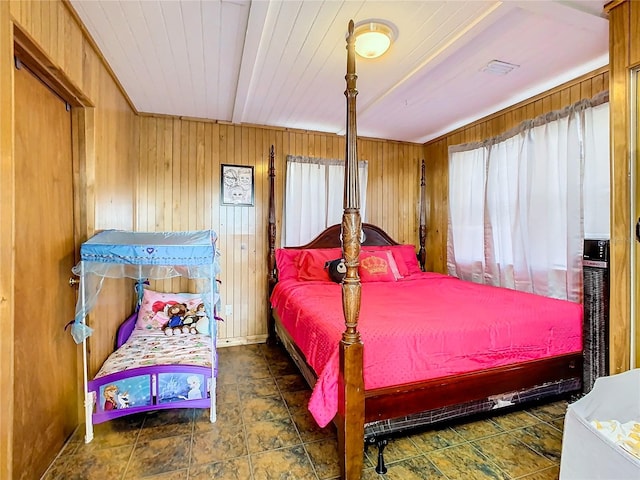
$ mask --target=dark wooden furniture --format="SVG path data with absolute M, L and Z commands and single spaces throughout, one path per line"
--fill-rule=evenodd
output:
M 361 284 L 358 275 L 358 261 L 361 245 L 397 245 L 395 241 L 380 228 L 369 224 L 362 224 L 359 211 L 359 189 L 356 144 L 356 83 L 353 22 L 350 22 L 347 43 L 347 116 L 344 209 L 342 224 L 330 227 L 308 244 L 298 248 L 342 247 L 347 270 L 342 289 L 345 329 L 339 346 L 340 358 L 338 413 L 334 419 L 338 433 L 341 475 L 344 480 L 360 479 L 363 465 L 363 450 L 365 443 L 377 443 L 380 449 L 378 470 L 383 473 L 384 465 L 380 457 L 387 436 L 405 430 L 467 415 L 469 411 L 478 412 L 487 411 L 493 407 L 488 397 L 518 392 L 520 401 L 533 400 L 581 389 L 582 378 L 582 355 L 577 353 L 425 381 L 365 391 L 363 377 L 363 347 L 358 329 L 358 318 L 361 296 Z M 279 338 L 312 387 L 317 377 L 274 312 L 269 328 L 270 339 Z M 269 224 L 269 294 L 277 282 L 277 267 L 275 261 L 275 183 L 274 152 L 272 147 L 269 172 L 270 180 Z M 420 236 L 419 260 L 424 267 L 424 239 L 426 235 L 423 192 L 421 193 Z M 420 189 L 424 192 L 424 163 Z

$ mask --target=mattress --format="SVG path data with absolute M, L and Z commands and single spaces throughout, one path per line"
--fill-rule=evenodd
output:
M 364 382 L 367 390 L 447 376 L 582 351 L 582 305 L 522 292 L 463 281 L 450 276 L 428 272 L 414 274 L 394 282 L 371 282 L 362 284 L 361 306 L 358 326 L 364 346 Z M 338 346 L 344 327 L 340 284 L 320 281 L 301 281 L 290 279 L 277 284 L 270 300 L 283 325 L 318 376 L 308 408 L 319 425 L 324 426 L 331 421 L 337 410 Z
M 211 336 L 198 334 L 188 334 L 169 336 L 160 331 L 153 331 L 134 329 L 129 338 L 121 347 L 112 353 L 104 363 L 95 378 L 135 368 L 156 365 L 193 365 L 211 368 Z

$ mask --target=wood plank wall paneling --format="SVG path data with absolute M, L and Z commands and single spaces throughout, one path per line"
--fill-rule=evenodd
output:
M 538 96 L 456 130 L 424 145 L 424 154 L 426 166 L 427 218 L 427 251 L 426 269 L 446 274 L 448 213 L 448 146 L 484 140 L 500 134 L 518 125 L 524 120 L 532 118 L 547 112 L 559 109 L 576 102 L 583 98 L 590 98 L 599 92 L 608 89 L 609 72 L 604 68 L 551 90 Z
M 629 369 L 631 358 L 630 343 L 631 339 L 630 332 L 632 320 L 638 325 L 638 318 L 631 319 L 631 274 L 638 276 L 638 272 L 633 270 L 631 265 L 632 251 L 636 246 L 631 236 L 633 221 L 630 208 L 631 194 L 629 159 L 631 145 L 630 132 L 632 106 L 636 101 L 631 99 L 630 70 L 640 62 L 640 28 L 637 24 L 640 20 L 640 5 L 636 1 L 617 2 L 609 12 L 610 32 L 610 57 L 611 79 L 610 91 L 611 117 L 610 131 L 612 160 L 611 179 L 612 183 L 611 202 L 611 262 L 610 272 L 611 292 L 615 292 L 610 301 L 610 373 L 618 373 Z M 637 165 L 633 182 L 637 183 Z
M 629 27 L 629 35 L 629 66 L 636 66 L 640 65 L 640 6 L 635 2 L 631 2 L 630 10 Z
M 78 132 L 74 131 L 74 154 L 83 153 L 83 165 L 74 165 L 74 169 L 83 180 L 82 192 L 76 192 L 76 228 L 78 244 L 99 229 L 113 228 L 132 229 L 134 225 L 136 157 L 138 137 L 134 112 L 85 33 L 75 13 L 65 0 L 45 1 L 13 0 L 1 3 L 0 46 L 3 58 L 10 58 L 9 49 L 13 42 L 11 22 L 37 47 L 63 83 L 70 85 L 84 94 L 94 106 L 91 110 L 88 124 L 85 116 L 74 113 L 74 129 L 83 128 L 87 145 L 79 145 Z M 132 309 L 132 290 L 130 282 L 109 280 L 91 317 L 92 326 L 99 326 L 90 341 L 90 374 L 94 373 L 112 349 L 117 326 Z M 2 102 L 2 138 L 12 137 L 10 113 L 4 102 L 11 106 L 13 94 L 10 74 L 1 67 L 0 98 Z M 3 265 L 12 264 L 3 257 L 8 254 L 4 239 L 11 239 L 12 225 L 9 220 L 11 204 L 3 196 L 0 227 L 0 241 L 2 245 Z M 2 269 L 2 288 L 10 288 L 8 281 L 12 272 Z M 10 175 L 4 175 L 2 195 L 11 190 Z M 11 378 L 5 370 L 0 370 L 2 386 Z M 0 301 L 4 319 L 14 317 L 4 315 L 10 307 Z M 5 159 L 5 147 L 3 143 L 3 168 L 12 164 Z M 0 465 L 11 465 L 0 455 Z M 13 354 L 5 351 L 3 346 L 0 357 Z M 56 319 L 61 325 L 69 319 Z M 79 419 L 83 411 L 79 400 Z M 3 425 L 1 438 L 6 438 Z M 3 298 L 12 298 L 3 291 Z M 9 122 L 3 120 L 9 114 Z M 2 412 L 10 411 L 1 407 Z
M 14 170 L 13 149 L 13 80 L 12 63 L 5 60 L 12 57 L 13 51 L 9 6 L 8 2 L 0 2 L 0 56 L 3 60 L 0 64 L 0 174 L 4 181 L 0 183 L 0 266 L 0 316 L 3 320 L 3 333 L 0 337 L 0 391 L 4 393 L 0 394 L 0 478 L 5 479 L 12 478 L 11 466 L 13 455 L 12 445 L 13 431 L 13 366 L 14 352 L 13 348 L 14 326 L 13 322 L 6 319 L 14 319 L 15 306 L 13 301 L 14 281 L 14 273 L 8 266 L 13 264 L 13 231 L 15 198 L 12 179 Z
M 219 344 L 234 344 L 264 340 L 266 334 L 268 184 L 267 172 L 270 146 L 275 144 L 276 160 L 276 179 L 277 243 L 280 243 L 286 160 L 288 154 L 327 158 L 344 158 L 345 150 L 344 138 L 336 135 L 184 119 L 144 115 L 139 118 L 139 160 L 136 229 L 155 231 L 212 228 L 219 235 L 218 246 L 221 252 L 222 279 L 221 292 L 223 305 L 231 305 L 233 315 L 221 315 L 226 319 L 219 323 Z M 369 139 L 358 139 L 359 158 L 369 160 L 369 182 L 367 192 L 367 221 L 381 225 L 399 242 L 416 244 L 418 237 L 419 168 L 422 157 L 422 145 Z M 221 163 L 254 166 L 255 207 L 224 206 L 220 204 L 220 177 Z M 176 281 L 172 284 L 153 284 L 162 289 L 193 288 L 188 284 Z
M 631 317 L 631 321 L 635 328 L 635 337 L 631 337 L 630 341 L 635 347 L 635 356 L 632 349 L 630 358 L 633 362 L 629 367 L 636 368 L 640 368 L 640 317 L 637 312 L 640 312 L 640 282 L 635 281 L 635 290 L 632 290 L 631 295 L 636 297 L 633 305 L 636 311 L 635 317 Z M 635 121 L 635 131 L 631 135 L 635 135 L 636 145 L 635 152 L 632 152 L 632 160 L 636 166 L 634 178 L 635 182 L 635 196 L 631 198 L 634 202 L 636 217 L 640 211 L 640 188 L 637 187 L 640 184 L 638 164 L 640 163 L 640 147 L 637 146 L 640 144 L 640 122 Z M 635 275 L 634 279 L 638 280 L 640 259 L 637 253 L 640 245 L 635 242 L 635 264 L 632 268 L 631 274 Z M 634 101 L 636 114 L 637 119 L 640 115 L 640 95 L 636 94 L 636 97 Z M 640 87 L 640 69 L 636 69 L 634 76 L 636 85 Z M 640 218 L 632 218 L 631 222 L 638 221 Z M 640 15 L 640 8 L 638 12 Z

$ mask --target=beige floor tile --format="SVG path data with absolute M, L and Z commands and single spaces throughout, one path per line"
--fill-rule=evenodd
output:
M 306 382 L 302 376 L 298 373 L 279 376 L 276 376 L 276 381 L 279 388 L 282 392 L 288 392 L 307 391 L 309 397 L 311 392 Z
M 565 418 L 564 416 L 547 423 L 556 428 L 561 434 L 564 430 L 564 422 Z
M 545 423 L 539 423 L 534 425 L 526 427 L 520 430 L 516 430 L 510 433 L 536 452 L 552 461 L 559 463 L 561 454 L 562 444 L 562 434 L 556 429 Z
M 317 480 L 316 474 L 304 448 L 302 445 L 270 451 L 250 456 L 254 480 Z
M 443 472 L 451 480 L 483 480 L 487 479 L 500 480 L 509 480 L 509 476 L 498 468 L 499 467 L 482 456 L 479 451 L 472 447 L 472 445 L 466 443 L 460 445 L 433 452 L 426 455 L 440 472 Z
M 303 390 L 294 392 L 288 391 L 283 391 L 282 396 L 284 399 L 287 406 L 291 412 L 308 411 L 308 406 L 310 395 L 310 391 Z
M 271 480 L 337 480 L 339 476 L 336 429 L 332 423 L 320 429 L 306 407 L 311 391 L 283 349 L 262 344 L 220 348 L 219 353 L 219 372 L 217 393 L 217 422 L 210 423 L 208 409 L 171 409 L 129 416 L 94 426 L 95 438 L 90 444 L 84 444 L 84 426 L 78 427 L 43 480 L 142 480 Z M 472 422 L 463 422 L 393 438 L 385 450 L 386 475 L 378 475 L 374 469 L 377 463 L 377 447 L 369 446 L 364 453 L 363 480 L 409 480 L 425 478 L 440 480 L 473 480 L 477 479 L 558 480 L 563 422 L 567 401 L 559 401 Z
M 241 426 L 242 424 L 241 408 L 239 403 L 229 403 L 229 404 L 216 405 L 216 422 L 212 423 L 210 421 L 210 414 L 208 409 L 196 409 L 194 416 L 194 432 L 197 432 L 214 428 L 219 428 L 225 426 Z
M 505 431 L 531 425 L 539 422 L 539 419 L 526 411 L 515 411 L 493 417 L 491 420 L 501 427 Z
M 218 406 L 225 404 L 237 404 L 240 399 L 238 391 L 238 385 L 234 383 L 233 384 L 221 385 L 217 385 L 216 392 L 216 402 Z
M 330 479 L 340 475 L 339 460 L 337 445 L 336 441 L 328 440 L 320 441 L 305 444 L 305 448 L 315 468 L 316 474 L 320 480 Z
M 509 433 L 502 434 L 474 441 L 472 445 L 494 464 L 514 478 L 535 472 L 553 466 L 554 463 L 550 460 L 529 449 L 520 441 Z
M 496 423 L 489 419 L 483 419 L 467 423 L 463 423 L 455 425 L 452 428 L 464 438 L 469 441 L 478 439 L 498 434 L 503 432 L 503 429 Z
M 319 427 L 308 410 L 302 410 L 292 413 L 292 418 L 299 432 L 303 442 L 311 442 L 328 438 L 336 439 L 336 429 L 334 424 L 332 422 L 323 428 Z
M 568 405 L 567 401 L 562 400 L 547 404 L 542 405 L 528 409 L 529 412 L 535 416 L 543 421 L 547 421 L 547 422 L 555 420 L 564 416 L 566 412 Z
M 201 432 L 194 434 L 192 443 L 191 454 L 191 465 L 207 464 L 247 455 L 247 446 L 244 432 L 242 427 L 234 426 L 230 426 Z
M 433 464 L 426 456 L 422 455 L 411 458 L 387 465 L 387 473 L 383 476 L 387 480 L 446 480 L 446 478 Z
M 165 410 L 160 410 L 148 413 L 143 424 L 139 437 L 140 439 L 145 440 L 156 438 L 163 438 L 181 435 L 190 435 L 193 431 L 194 413 L 194 409 L 169 409 Z
M 247 480 L 251 479 L 250 466 L 248 457 L 242 457 L 210 464 L 192 466 L 189 472 L 189 480 L 209 480 L 213 479 L 220 480 Z
M 464 443 L 467 440 L 461 435 L 451 428 L 445 426 L 444 428 L 424 431 L 411 435 L 410 438 L 419 450 L 424 453 Z
M 410 437 L 401 436 L 399 437 L 389 439 L 387 445 L 383 451 L 385 462 L 388 463 L 394 462 L 416 456 L 421 454 L 421 452 Z M 371 446 L 369 449 L 372 455 L 369 456 L 377 463 L 377 447 Z
M 248 450 L 250 454 L 301 444 L 302 442 L 293 422 L 289 417 L 286 418 L 246 423 L 245 428 L 247 439 Z
M 253 379 L 246 383 L 238 384 L 238 390 L 240 401 L 244 402 L 257 397 L 265 397 L 278 396 L 279 392 L 276 383 L 272 377 L 265 378 Z
M 97 450 L 87 450 L 60 458 L 59 461 L 54 463 L 45 474 L 44 479 L 49 480 L 103 480 L 106 478 L 121 478 L 126 468 L 134 446 L 120 446 L 118 447 L 110 447 Z
M 126 476 L 127 480 L 187 480 L 189 477 L 189 473 L 188 469 L 182 469 L 177 471 L 162 473 L 158 474 L 149 476 L 143 473 L 143 476 Z
M 133 452 L 128 466 L 126 472 L 126 477 L 140 477 L 175 471 L 188 468 L 191 449 L 191 435 L 184 435 L 164 438 L 156 438 L 138 442 Z
M 280 396 L 275 397 L 255 398 L 243 402 L 242 407 L 242 415 L 244 423 L 267 420 L 272 420 L 289 417 L 289 412 L 284 402 Z
M 518 480 L 558 480 L 559 476 L 559 466 L 554 466 L 519 478 Z
M 269 367 L 271 372 L 274 377 L 279 377 L 289 375 L 299 375 L 299 371 L 293 362 L 289 360 L 276 360 L 269 363 Z

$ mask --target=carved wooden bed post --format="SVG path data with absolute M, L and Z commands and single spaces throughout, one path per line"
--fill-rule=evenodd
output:
M 418 254 L 418 261 L 423 271 L 425 270 L 426 256 L 425 243 L 426 245 L 426 196 L 425 192 L 426 188 L 425 175 L 425 162 L 423 158 L 421 165 L 420 199 L 419 232 L 419 244 L 420 246 Z
M 343 333 L 339 348 L 340 362 L 340 371 L 338 387 L 338 412 L 336 417 L 341 473 L 343 479 L 348 480 L 360 479 L 363 465 L 364 427 L 363 347 L 357 327 L 361 298 L 361 284 L 358 272 L 361 236 L 360 198 L 358 172 L 356 118 L 356 90 L 354 22 L 350 20 L 347 41 L 347 73 L 345 77 L 347 85 L 345 93 L 347 101 L 346 147 L 344 197 L 344 211 L 342 219 L 342 248 L 347 270 L 342 286 L 342 299 L 346 330 Z
M 275 245 L 276 239 L 275 204 L 275 161 L 274 146 L 272 145 L 270 149 L 269 166 L 269 185 L 268 224 L 268 243 L 269 247 L 268 256 L 268 282 L 267 317 L 268 333 L 267 342 L 272 345 L 276 340 L 274 318 L 273 320 L 269 299 L 277 280 L 276 273 Z

